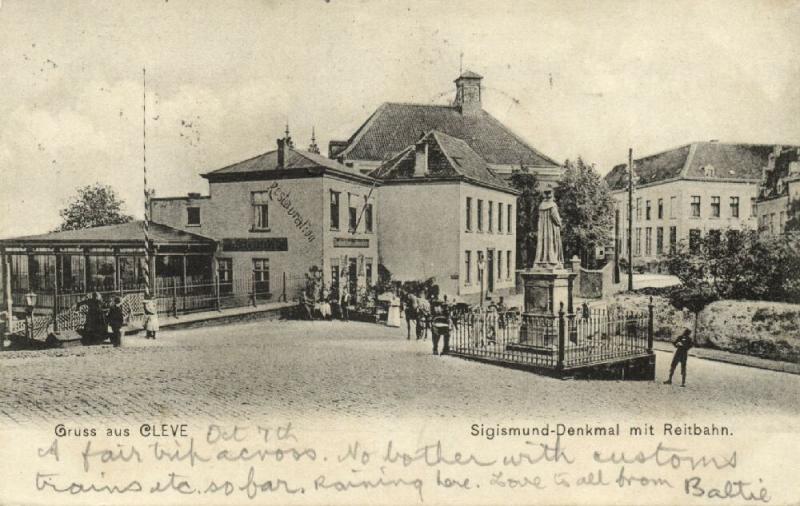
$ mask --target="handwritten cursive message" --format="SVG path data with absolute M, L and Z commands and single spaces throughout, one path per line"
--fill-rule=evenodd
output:
M 512 435 L 499 442 L 480 426 L 465 426 L 461 439 L 448 434 L 414 437 L 377 432 L 345 439 L 318 432 L 308 435 L 292 422 L 233 425 L 144 424 L 130 427 L 78 427 L 56 426 L 46 443 L 35 448 L 38 466 L 31 470 L 30 482 L 43 501 L 64 496 L 126 501 L 138 496 L 170 502 L 234 503 L 268 497 L 273 502 L 295 501 L 312 503 L 353 502 L 436 503 L 473 501 L 558 498 L 578 501 L 581 497 L 635 498 L 654 493 L 664 501 L 703 500 L 726 503 L 769 503 L 774 499 L 768 483 L 737 449 L 723 444 L 718 452 L 693 451 L 691 440 L 665 440 L 656 434 L 634 441 L 591 429 L 589 437 L 557 426 L 537 436 Z

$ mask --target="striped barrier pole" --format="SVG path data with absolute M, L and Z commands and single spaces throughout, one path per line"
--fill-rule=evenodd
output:
M 146 157 L 146 69 L 143 67 L 143 161 L 144 205 L 144 220 L 143 224 L 144 240 L 144 257 L 145 259 L 143 271 L 144 275 L 144 282 L 145 298 L 150 298 L 151 291 L 150 280 L 150 250 L 149 227 L 149 194 L 147 178 Z

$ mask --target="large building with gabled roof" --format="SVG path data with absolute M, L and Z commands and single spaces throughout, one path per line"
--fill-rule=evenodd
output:
M 381 202 L 379 254 L 382 263 L 397 280 L 419 280 L 434 278 L 443 293 L 452 298 L 475 301 L 482 294 L 509 294 L 515 286 L 516 223 L 516 200 L 519 193 L 494 171 L 486 161 L 465 141 L 433 129 L 424 134 L 369 174 L 380 182 L 379 197 Z
M 456 94 L 453 103 L 449 105 L 435 105 L 384 102 L 346 141 L 330 141 L 328 155 L 365 172 L 373 170 L 418 140 L 422 134 L 434 130 L 465 141 L 498 175 L 507 176 L 522 167 L 536 173 L 545 185 L 556 184 L 564 170 L 559 163 L 536 149 L 482 108 L 481 87 L 482 76 L 470 71 L 465 71 L 455 80 Z
M 634 172 L 632 256 L 634 263 L 653 268 L 658 266 L 682 240 L 693 246 L 703 235 L 720 233 L 725 230 L 756 229 L 756 201 L 762 174 L 777 150 L 775 145 L 765 144 L 727 143 L 710 141 L 691 143 L 633 160 Z M 631 258 L 627 247 L 628 172 L 626 163 L 614 167 L 605 177 L 615 199 L 620 216 L 621 258 Z
M 151 213 L 154 221 L 214 238 L 220 244 L 215 256 L 221 285 L 232 288 L 253 282 L 254 293 L 276 299 L 285 293 L 287 298 L 296 298 L 306 284 L 305 276 L 313 265 L 321 271 L 324 284 L 333 292 L 347 290 L 355 302 L 365 289 L 377 281 L 378 253 L 377 192 L 378 182 L 365 174 L 313 152 L 295 148 L 287 132 L 286 138 L 276 140 L 278 149 L 202 174 L 209 184 L 209 196 L 191 195 L 180 197 L 151 199 Z

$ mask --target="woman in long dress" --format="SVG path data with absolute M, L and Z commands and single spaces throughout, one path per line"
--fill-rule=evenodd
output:
M 389 307 L 387 317 L 387 326 L 394 327 L 400 327 L 400 299 L 394 291 L 393 291 L 389 300 Z

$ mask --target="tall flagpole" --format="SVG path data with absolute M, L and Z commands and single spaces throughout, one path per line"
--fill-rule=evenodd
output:
M 144 257 L 145 259 L 143 271 L 144 275 L 144 281 L 145 297 L 149 298 L 151 292 L 150 281 L 150 251 L 149 228 L 149 193 L 147 179 L 146 154 L 146 69 L 143 67 L 143 162 L 144 214 L 143 231 L 144 229 Z

